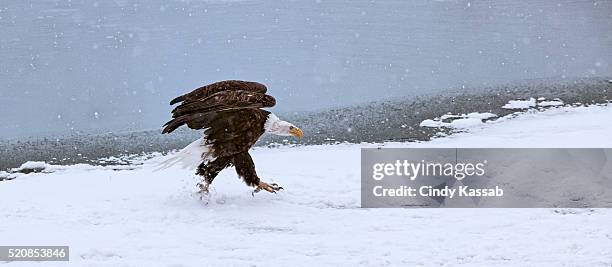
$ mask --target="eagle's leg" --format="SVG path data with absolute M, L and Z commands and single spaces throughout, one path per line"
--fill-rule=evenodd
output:
M 198 192 L 207 194 L 209 186 L 213 181 L 219 173 L 219 172 L 228 167 L 231 163 L 231 159 L 226 157 L 221 157 L 209 162 L 205 162 L 201 163 L 197 169 L 196 174 L 203 177 L 203 182 L 198 184 L 200 191 Z
M 283 188 L 275 184 L 269 184 L 261 181 L 256 172 L 254 163 L 251 157 L 248 152 L 244 152 L 234 155 L 232 161 L 236 169 L 237 174 L 243 179 L 248 186 L 255 187 L 254 193 L 264 190 L 268 192 L 275 193 Z

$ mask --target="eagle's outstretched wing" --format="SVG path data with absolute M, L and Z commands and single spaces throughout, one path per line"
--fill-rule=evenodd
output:
M 266 86 L 260 83 L 243 81 L 230 80 L 215 83 L 201 87 L 185 95 L 178 97 L 171 101 L 172 104 L 183 102 L 172 111 L 173 119 L 164 125 L 163 133 L 169 133 L 186 123 L 189 128 L 196 129 L 207 129 L 207 135 L 222 130 L 229 136 L 234 136 L 239 135 L 248 128 L 249 119 L 256 119 L 258 123 L 264 113 L 267 117 L 267 112 L 259 108 L 272 107 L 277 103 L 273 97 L 265 94 L 267 90 Z

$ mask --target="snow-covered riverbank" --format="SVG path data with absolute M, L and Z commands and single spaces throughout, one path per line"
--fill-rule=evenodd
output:
M 612 211 L 607 209 L 585 210 L 519 209 L 360 209 L 360 148 L 376 146 L 395 147 L 612 147 L 612 106 L 593 106 L 589 107 L 560 107 L 541 112 L 530 112 L 511 119 L 503 118 L 474 127 L 465 132 L 423 143 L 349 144 L 255 149 L 252 153 L 261 178 L 283 185 L 285 190 L 278 194 L 258 193 L 253 197 L 249 188 L 236 178 L 233 170 L 226 170 L 216 179 L 209 204 L 204 206 L 194 195 L 196 179 L 192 170 L 173 168 L 160 172 L 153 172 L 154 167 L 163 157 L 153 158 L 140 165 L 118 171 L 110 167 L 79 166 L 58 168 L 52 173 L 24 174 L 13 180 L 0 182 L 0 245 L 70 245 L 72 266 L 178 266 L 235 265 L 239 266 L 304 265 L 426 265 L 445 265 L 606 266 L 612 265 Z M 12 262 L 5 266 L 28 266 L 33 263 Z M 41 266 L 65 266 L 65 263 L 42 263 Z

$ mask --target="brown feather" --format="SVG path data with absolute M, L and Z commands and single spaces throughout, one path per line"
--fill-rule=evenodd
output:
M 265 94 L 267 91 L 267 87 L 260 83 L 247 81 L 233 80 L 226 80 L 206 85 L 196 89 L 189 93 L 178 97 L 172 100 L 169 105 L 171 105 L 188 100 L 193 100 L 206 98 L 216 93 L 223 91 L 232 91 L 237 90 L 248 91 L 256 93 Z

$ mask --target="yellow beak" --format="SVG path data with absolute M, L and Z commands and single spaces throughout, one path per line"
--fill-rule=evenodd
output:
M 296 137 L 301 139 L 303 136 L 303 131 L 300 129 L 296 127 L 295 127 L 291 129 L 290 130 L 290 134 Z

